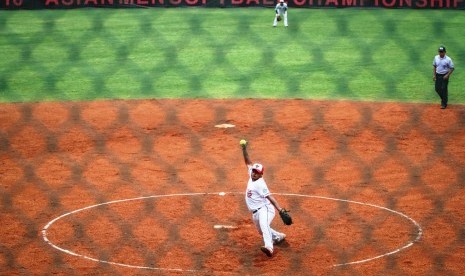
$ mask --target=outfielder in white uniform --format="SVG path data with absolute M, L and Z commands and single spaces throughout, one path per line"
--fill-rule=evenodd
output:
M 284 26 L 287 27 L 288 27 L 287 11 L 288 9 L 287 3 L 284 2 L 284 0 L 279 0 L 279 3 L 276 5 L 275 10 L 275 16 L 273 24 L 273 27 L 276 27 L 278 22 L 277 18 L 278 18 L 279 15 L 284 21 Z
M 258 231 L 263 238 L 264 244 L 261 248 L 262 253 L 263 252 L 269 257 L 273 257 L 273 245 L 281 242 L 285 239 L 286 235 L 277 231 L 272 229 L 270 225 L 275 215 L 275 207 L 278 211 L 282 209 L 276 200 L 271 194 L 263 177 L 264 168 L 263 165 L 256 163 L 252 165 L 246 149 L 246 144 L 242 145 L 243 157 L 248 169 L 249 178 L 245 195 L 245 199 L 248 209 L 252 214 L 252 220 Z

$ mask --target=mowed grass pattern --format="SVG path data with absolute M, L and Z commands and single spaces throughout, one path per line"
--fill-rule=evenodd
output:
M 289 9 L 289 28 L 272 28 L 273 8 L 242 8 L 220 9 L 196 8 L 151 9 L 93 9 L 22 11 L 0 11 L 0 102 L 74 100 L 164 98 L 276 98 L 341 99 L 382 101 L 437 102 L 438 98 L 434 91 L 432 78 L 432 60 L 440 44 L 445 44 L 457 67 L 449 86 L 451 103 L 465 103 L 464 75 L 461 69 L 465 61 L 465 14 L 461 11 L 373 9 Z

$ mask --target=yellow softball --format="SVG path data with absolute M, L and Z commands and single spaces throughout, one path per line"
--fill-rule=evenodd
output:
M 247 141 L 243 139 L 241 140 L 240 141 L 240 145 L 243 146 L 247 144 Z

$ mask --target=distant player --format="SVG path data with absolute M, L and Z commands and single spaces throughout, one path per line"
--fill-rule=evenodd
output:
M 286 235 L 276 231 L 269 226 L 275 216 L 275 207 L 279 212 L 282 209 L 279 205 L 275 198 L 271 195 L 266 183 L 262 177 L 264 172 L 264 167 L 259 163 L 252 164 L 247 152 L 247 143 L 241 144 L 244 160 L 248 169 L 249 178 L 245 195 L 245 199 L 248 209 L 252 214 L 252 219 L 255 226 L 259 233 L 263 238 L 264 244 L 261 248 L 261 251 L 269 257 L 273 257 L 273 245 L 279 243 L 285 239 Z
M 288 7 L 284 0 L 279 0 L 279 3 L 276 5 L 275 10 L 275 16 L 274 20 L 273 27 L 276 27 L 278 22 L 278 18 L 280 18 L 284 20 L 284 26 L 287 27 L 288 27 L 287 13 Z

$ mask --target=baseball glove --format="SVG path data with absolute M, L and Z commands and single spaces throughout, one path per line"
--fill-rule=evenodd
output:
M 281 16 L 279 15 L 277 15 L 277 21 L 281 21 Z
M 292 218 L 289 213 L 289 211 L 283 208 L 279 211 L 279 214 L 282 220 L 285 225 L 291 225 L 293 223 Z

